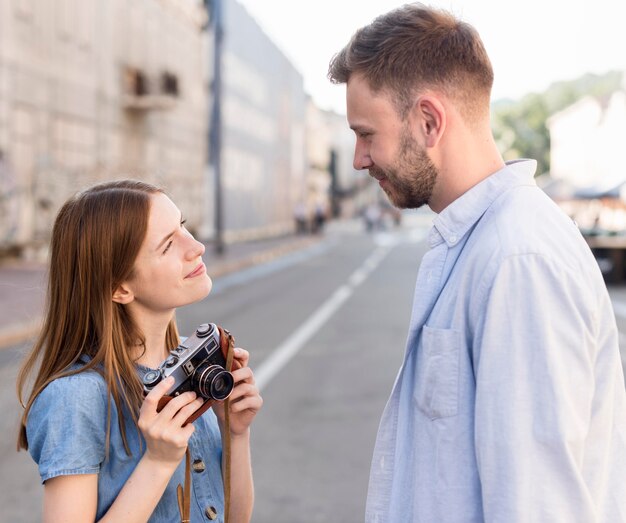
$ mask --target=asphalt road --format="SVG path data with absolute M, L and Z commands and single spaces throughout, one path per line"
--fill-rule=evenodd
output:
M 200 323 L 211 321 L 227 327 L 236 337 L 237 344 L 251 351 L 251 364 L 261 384 L 265 404 L 253 427 L 253 462 L 256 490 L 254 523 L 362 522 L 371 455 L 379 418 L 403 355 L 417 268 L 425 249 L 426 221 L 418 221 L 406 228 L 366 236 L 359 227 L 336 232 L 313 248 L 216 280 L 213 292 L 205 301 L 179 310 L 178 321 L 181 334 L 189 333 Z M 14 391 L 15 376 L 22 349 L 18 347 L 0 351 L 0 504 L 3 520 L 21 523 L 40 522 L 42 490 L 34 463 L 26 452 L 16 453 L 14 444 L 18 409 Z M 626 334 L 626 288 L 611 288 L 619 326 Z M 626 345 L 626 335 L 622 338 L 622 350 Z
M 358 225 L 329 235 L 317 246 L 214 281 L 214 290 L 205 301 L 178 310 L 180 334 L 190 333 L 200 323 L 211 321 L 227 327 L 235 336 L 238 345 L 251 351 L 251 364 L 261 383 L 265 404 L 253 427 L 253 462 L 256 491 L 254 523 L 337 521 L 344 523 L 362 521 L 371 454 L 379 418 L 402 358 L 417 267 L 424 250 L 425 225 L 366 236 Z M 24 346 L 0 350 L 0 463 L 0 502 L 3 520 L 24 523 L 40 521 L 42 492 L 35 465 L 26 452 L 14 452 L 18 407 L 15 397 L 15 377 Z

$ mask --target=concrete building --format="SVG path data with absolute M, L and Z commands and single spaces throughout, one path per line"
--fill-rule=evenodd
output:
M 47 245 L 52 221 L 60 205 L 75 191 L 99 181 L 123 177 L 141 178 L 164 186 L 184 212 L 189 228 L 204 240 L 215 236 L 216 189 L 214 172 L 208 165 L 209 125 L 213 91 L 213 26 L 206 30 L 208 19 L 202 0 L 60 0 L 53 3 L 33 0 L 3 0 L 0 4 L 0 236 L 0 251 L 11 249 L 28 253 Z M 353 138 L 342 115 L 320 112 L 321 131 L 312 131 L 306 120 L 310 115 L 301 75 L 237 0 L 222 0 L 223 11 L 221 173 L 222 238 L 226 243 L 283 234 L 293 231 L 295 204 L 308 199 L 312 207 L 319 201 L 330 208 L 330 195 L 348 195 L 353 188 L 352 152 Z
M 305 145 L 305 96 L 302 77 L 281 51 L 260 28 L 244 7 L 234 0 L 224 0 L 224 36 L 222 66 L 223 75 L 222 130 L 222 169 L 224 241 L 231 242 L 283 234 L 293 230 L 293 207 L 304 193 L 306 156 Z
M 62 202 L 75 191 L 100 180 L 123 177 L 136 177 L 164 185 L 184 211 L 191 229 L 197 229 L 208 220 L 206 201 L 209 194 L 205 173 L 207 133 L 207 33 L 202 31 L 207 19 L 200 0 L 57 0 L 51 3 L 32 0 L 1 0 L 0 5 L 0 148 L 4 157 L 0 166 L 0 249 L 25 249 L 46 244 L 53 218 Z
M 371 185 L 371 179 L 366 172 L 356 171 L 353 167 L 355 140 L 354 132 L 349 129 L 345 115 L 320 109 L 310 98 L 307 105 L 307 150 L 308 166 L 306 203 L 310 213 L 319 205 L 326 207 L 332 216 L 351 217 L 372 199 L 372 195 L 363 190 Z

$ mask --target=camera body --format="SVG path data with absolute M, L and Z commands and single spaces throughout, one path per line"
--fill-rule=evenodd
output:
M 228 398 L 234 386 L 234 380 L 232 375 L 226 368 L 226 353 L 225 344 L 232 343 L 232 338 L 228 332 L 212 323 L 206 323 L 199 326 L 192 335 L 187 338 L 175 348 L 170 351 L 170 355 L 156 369 L 147 371 L 143 378 L 144 391 L 148 393 L 161 381 L 170 376 L 174 377 L 175 381 L 164 397 L 165 401 L 161 407 L 171 399 L 187 391 L 193 391 L 206 402 L 210 402 L 205 409 L 199 408 L 204 412 L 215 400 L 219 401 Z M 227 342 L 223 337 L 228 337 Z

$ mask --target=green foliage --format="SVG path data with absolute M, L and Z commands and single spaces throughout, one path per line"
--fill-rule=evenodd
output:
M 538 163 L 537 174 L 549 172 L 550 166 L 550 139 L 546 121 L 551 115 L 562 110 L 585 96 L 604 98 L 620 88 L 623 73 L 619 71 L 612 71 L 602 75 L 587 74 L 575 80 L 556 82 L 542 93 L 530 93 L 518 101 L 500 100 L 492 104 L 492 126 L 496 141 L 505 159 L 512 159 L 522 157 L 536 159 Z

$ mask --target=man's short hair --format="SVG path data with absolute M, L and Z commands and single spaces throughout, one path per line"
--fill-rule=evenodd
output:
M 386 91 L 390 94 L 400 115 L 404 119 L 412 107 L 417 93 L 428 88 L 441 91 L 456 102 L 463 117 L 469 119 L 488 113 L 493 76 L 492 66 L 478 33 L 472 26 L 459 20 L 448 12 L 427 7 L 418 3 L 405 5 L 378 17 L 373 22 L 357 31 L 348 43 L 330 62 L 328 76 L 333 83 L 347 83 L 353 73 L 361 74 L 374 92 Z

